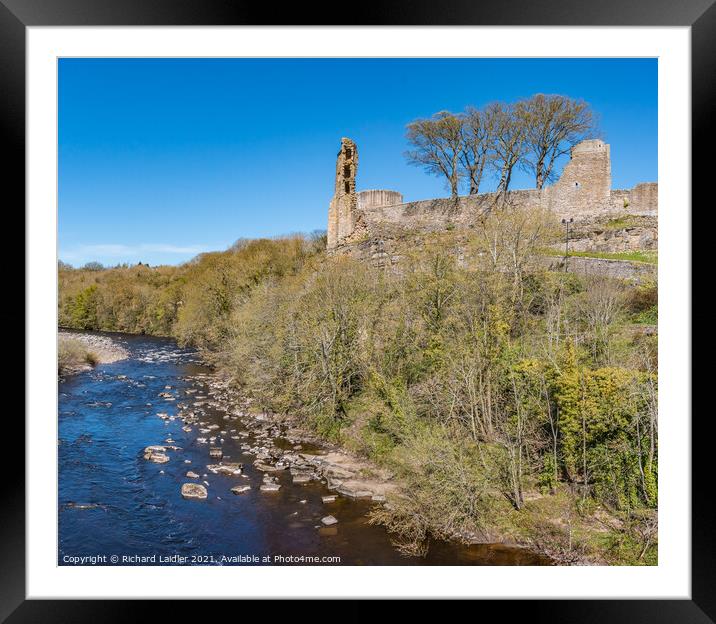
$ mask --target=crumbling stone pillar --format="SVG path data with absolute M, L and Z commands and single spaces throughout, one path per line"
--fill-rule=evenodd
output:
M 356 193 L 356 178 L 358 163 L 358 156 L 356 144 L 350 139 L 343 137 L 341 141 L 341 147 L 337 157 L 334 194 L 329 206 L 329 212 L 327 238 L 327 246 L 329 250 L 333 248 L 344 238 L 351 234 L 355 225 Z

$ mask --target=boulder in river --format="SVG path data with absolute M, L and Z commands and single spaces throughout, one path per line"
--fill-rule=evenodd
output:
M 223 457 L 223 452 L 221 448 L 215 447 L 213 447 L 209 449 L 209 455 L 211 458 L 220 459 Z
M 276 483 L 265 483 L 260 486 L 260 490 L 262 491 L 269 492 L 273 492 L 278 491 L 281 487 L 281 485 Z
M 362 484 L 359 482 L 345 482 L 336 488 L 336 491 L 345 496 L 352 498 L 370 498 L 373 496 L 373 492 L 369 490 L 361 489 L 360 488 Z
M 145 455 L 150 454 L 157 452 L 162 453 L 166 451 L 166 447 L 162 445 L 153 445 L 145 447 L 144 451 Z
M 279 472 L 285 470 L 286 466 L 280 465 L 272 465 L 259 461 L 255 461 L 254 464 L 257 469 L 261 471 L 268 472 Z
M 237 495 L 245 492 L 251 489 L 251 486 L 247 485 L 243 486 L 236 486 L 230 489 L 232 490 L 230 491 Z
M 206 487 L 202 485 L 194 483 L 184 483 L 181 488 L 181 495 L 186 499 L 194 499 L 203 500 L 207 498 L 208 494 Z
M 222 464 L 211 464 L 206 466 L 208 470 L 215 474 L 238 475 L 242 474 L 243 464 L 231 462 L 227 462 Z
M 322 496 L 322 502 L 325 504 L 335 502 L 337 497 L 334 495 L 328 495 L 326 496 Z
M 147 446 L 144 451 L 144 458 L 154 463 L 160 463 L 160 464 L 168 462 L 170 458 L 166 454 L 166 448 L 163 446 Z
M 337 524 L 337 520 L 334 516 L 330 515 L 327 516 L 322 518 L 321 521 L 324 525 L 329 526 L 336 524 Z
M 353 472 L 344 468 L 340 466 L 334 465 L 326 465 L 323 469 L 323 475 L 329 478 L 334 479 L 349 479 L 354 476 Z
M 199 477 L 200 476 L 196 473 L 192 471 L 188 471 L 186 474 L 186 477 L 189 478 L 198 479 Z

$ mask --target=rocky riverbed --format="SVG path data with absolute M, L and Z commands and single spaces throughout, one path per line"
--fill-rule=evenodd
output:
M 264 412 L 203 363 L 194 351 L 179 348 L 173 341 L 143 336 L 109 335 L 110 339 L 130 355 L 60 379 L 59 451 L 59 559 L 102 554 L 135 555 L 140 559 L 156 555 L 172 566 L 175 554 L 189 557 L 181 564 L 232 565 L 286 563 L 272 559 L 279 554 L 313 558 L 302 563 L 319 563 L 328 556 L 332 565 L 535 565 L 547 562 L 524 549 L 495 544 L 465 545 L 455 542 L 433 542 L 426 557 L 404 557 L 394 548 L 385 529 L 368 524 L 367 513 L 398 488 L 394 476 L 313 437 L 290 418 Z
M 298 427 L 288 418 L 270 414 L 255 409 L 250 400 L 242 397 L 232 386 L 230 382 L 215 375 L 200 375 L 192 378 L 208 387 L 206 394 L 198 394 L 192 389 L 185 390 L 182 397 L 174 388 L 168 387 L 159 395 L 165 401 L 176 402 L 176 415 L 158 411 L 156 416 L 168 422 L 179 420 L 185 433 L 195 433 L 196 441 L 207 446 L 207 457 L 212 462 L 206 465 L 207 470 L 215 474 L 242 474 L 244 463 L 225 462 L 222 447 L 227 439 L 238 441 L 244 457 L 253 464 L 255 469 L 263 473 L 263 482 L 259 489 L 266 492 L 279 491 L 276 474 L 288 472 L 294 485 L 319 480 L 338 495 L 354 499 L 365 499 L 375 502 L 384 502 L 388 494 L 397 490 L 393 475 L 341 450 L 317 440 L 308 432 Z M 158 463 L 168 462 L 167 450 L 176 450 L 176 447 L 150 445 L 145 448 L 145 459 Z M 223 428 L 202 418 L 208 408 L 225 412 Z M 166 444 L 174 441 L 167 439 Z

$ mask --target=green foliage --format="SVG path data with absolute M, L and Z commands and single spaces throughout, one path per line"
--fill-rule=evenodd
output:
M 617 217 L 611 218 L 606 222 L 605 226 L 607 229 L 618 230 L 626 228 L 633 224 L 633 218 L 629 215 L 625 215 Z M 624 203 L 624 208 L 628 207 L 628 202 L 625 198 Z
M 658 264 L 658 254 L 654 251 L 638 251 L 615 252 L 576 252 L 570 251 L 569 256 L 582 257 L 587 257 L 620 260 L 653 264 Z
M 633 322 L 638 324 L 653 325 L 658 324 L 658 307 L 655 305 L 649 308 L 638 313 L 633 316 Z
M 632 315 L 632 319 L 634 323 L 656 325 L 658 322 L 658 290 L 656 282 L 649 282 L 640 285 L 630 291 L 627 303 L 629 311 Z
M 538 482 L 540 487 L 540 491 L 544 494 L 550 493 L 554 491 L 558 484 L 557 473 L 558 475 L 558 466 L 553 454 L 545 453 L 542 457 L 542 468 L 538 475 Z
M 451 538 L 457 535 L 486 535 L 493 511 L 500 506 L 500 502 L 490 495 L 490 488 L 476 445 L 458 437 L 450 435 L 440 428 L 424 426 L 418 428 L 403 442 L 395 456 L 396 468 L 404 479 L 406 496 L 391 498 L 389 506 L 376 508 L 371 515 L 371 522 L 385 524 L 394 536 L 397 547 L 407 554 L 425 553 L 427 537 Z
M 561 372 L 553 380 L 553 390 L 560 420 L 562 457 L 566 473 L 572 481 L 580 482 L 585 486 L 592 485 L 595 496 L 616 509 L 633 509 L 643 504 L 652 505 L 656 502 L 655 480 L 656 464 L 643 453 L 649 446 L 650 425 L 646 424 L 645 385 L 656 381 L 637 371 L 616 368 L 586 369 L 575 364 L 573 358 L 568 358 Z
M 619 252 L 578 251 L 573 251 L 569 250 L 568 257 L 578 257 L 619 260 L 652 264 L 658 264 L 658 253 L 655 251 L 646 251 L 638 250 Z M 543 255 L 555 257 L 564 257 L 564 251 L 557 249 L 545 249 L 540 250 Z
M 656 337 L 630 332 L 631 323 L 656 316 L 656 284 L 637 286 L 609 279 L 544 271 L 534 259 L 549 241 L 551 227 L 545 215 L 492 214 L 473 240 L 459 242 L 465 252 L 459 266 L 455 259 L 456 236 L 445 231 L 426 238 L 402 261 L 399 271 L 386 271 L 346 257 L 324 255 L 324 236 L 238 242 L 225 252 L 202 255 L 184 266 L 151 268 L 144 265 L 92 271 L 60 267 L 60 325 L 172 336 L 201 348 L 206 358 L 227 372 L 261 408 L 291 415 L 320 435 L 352 449 L 400 475 L 403 493 L 373 517 L 392 529 L 405 552 L 423 552 L 428 537 L 472 533 L 486 535 L 507 517 L 513 530 L 524 527 L 573 554 L 573 535 L 545 520 L 523 522 L 541 497 L 556 501 L 569 489 L 575 498 L 565 510 L 587 518 L 604 509 L 622 519 L 657 508 L 658 455 Z M 615 552 L 613 560 L 649 562 L 656 540 L 615 524 L 609 532 L 614 540 L 577 540 L 586 551 Z M 594 530 L 583 520 L 585 536 Z
M 91 285 L 81 291 L 70 305 L 69 310 L 72 326 L 81 329 L 98 329 L 97 308 L 100 296 L 96 285 Z
M 227 251 L 203 255 L 180 267 L 151 267 L 142 264 L 105 269 L 95 263 L 89 268 L 71 269 L 64 265 L 59 266 L 59 324 L 70 328 L 111 330 L 178 337 L 179 341 L 218 351 L 232 334 L 230 316 L 237 304 L 248 297 L 255 287 L 267 280 L 298 271 L 308 257 L 321 247 L 320 238 L 308 239 L 294 237 L 286 239 L 243 241 Z

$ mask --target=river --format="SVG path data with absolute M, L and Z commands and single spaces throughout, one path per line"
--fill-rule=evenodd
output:
M 385 529 L 367 524 L 366 513 L 375 502 L 340 497 L 326 505 L 321 498 L 332 493 L 322 481 L 294 484 L 288 470 L 276 474 L 282 489 L 276 492 L 259 491 L 264 475 L 255 467 L 246 447 L 256 442 L 250 433 L 241 437 L 228 434 L 245 430 L 244 423 L 230 409 L 212 400 L 211 369 L 202 364 L 197 354 L 168 339 L 106 333 L 128 350 L 131 357 L 59 380 L 59 490 L 58 511 L 59 533 L 58 565 L 87 565 L 96 560 L 111 565 L 275 565 L 279 564 L 364 565 L 541 565 L 547 561 L 522 549 L 499 545 L 466 545 L 433 541 L 426 557 L 404 557 L 394 548 Z M 207 473 L 208 445 L 200 441 L 199 426 L 186 427 L 175 415 L 188 404 L 193 406 L 205 428 L 227 431 L 222 446 L 225 461 L 244 463 L 242 476 Z M 200 474 L 197 484 L 207 482 L 208 499 L 187 501 L 180 492 L 190 470 Z M 167 451 L 170 461 L 159 464 L 144 459 L 145 446 L 170 444 L 179 448 Z M 237 496 L 230 491 L 235 485 L 251 485 L 251 489 Z M 325 528 L 320 519 L 331 514 L 339 523 Z

